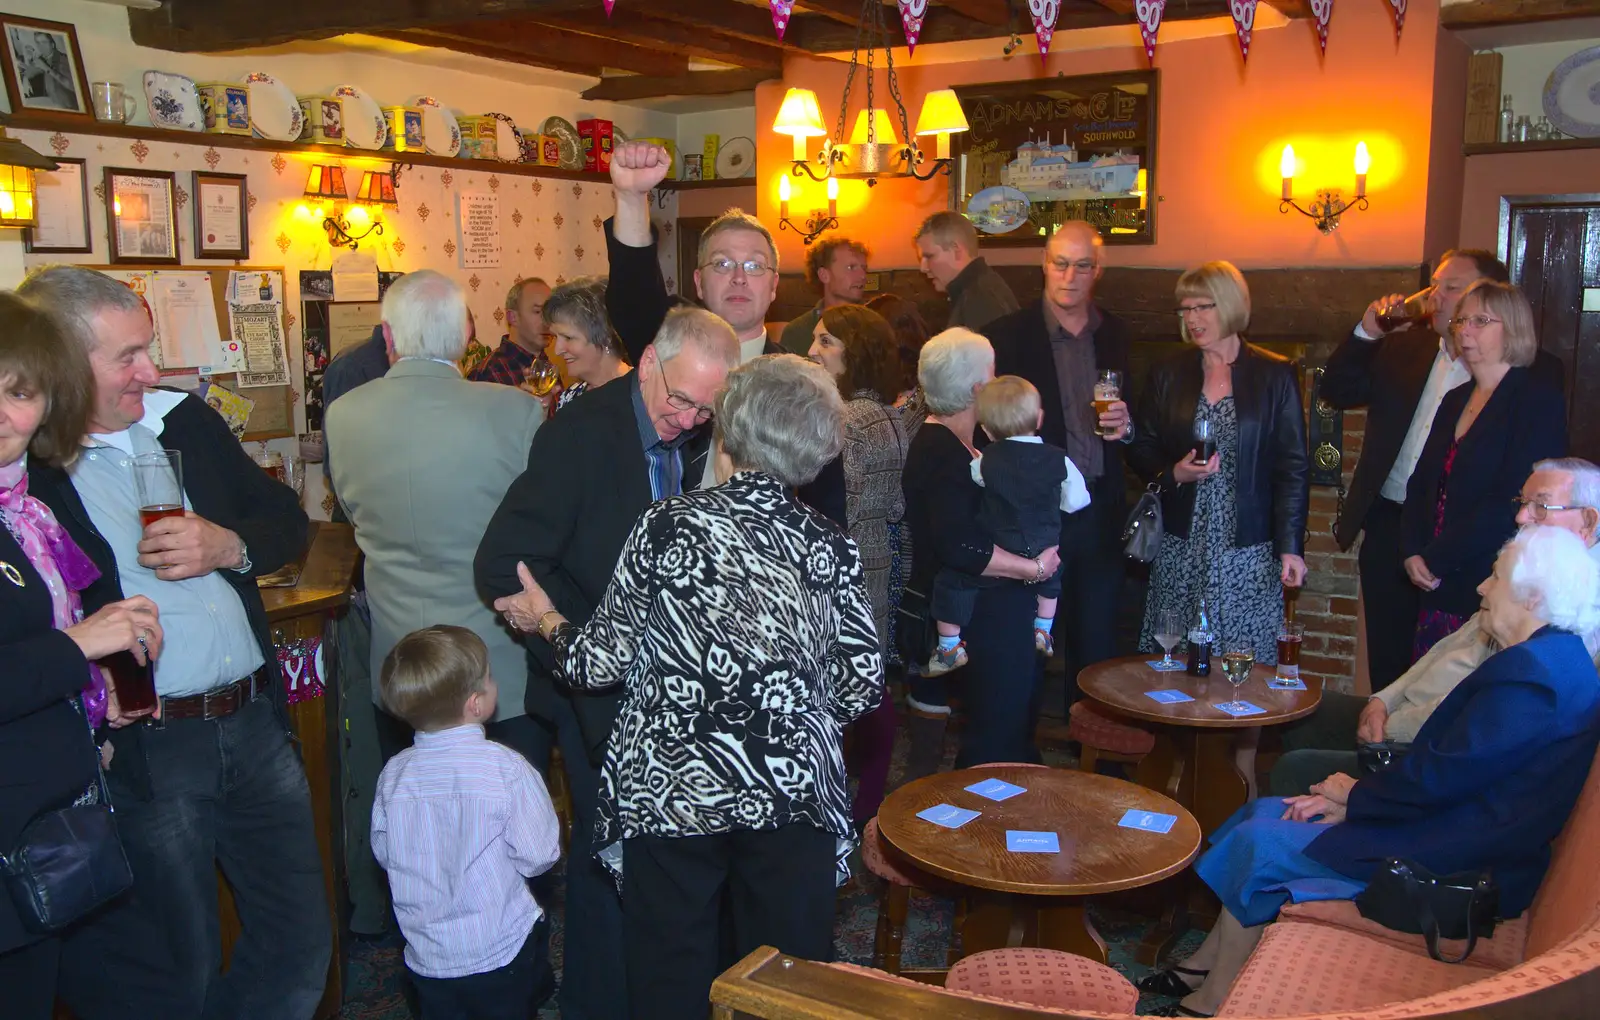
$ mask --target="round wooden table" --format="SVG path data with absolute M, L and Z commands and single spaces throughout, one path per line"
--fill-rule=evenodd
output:
M 1000 765 L 938 773 L 905 785 L 885 798 L 878 815 L 879 829 L 893 850 L 924 871 L 975 890 L 963 915 L 957 918 L 963 955 L 1006 946 L 1030 945 L 1065 950 L 1106 963 L 1106 946 L 1083 911 L 1083 897 L 1147 885 L 1182 871 L 1199 852 L 1202 831 L 1193 815 L 1167 796 L 1132 783 L 1079 771 Z M 1056 832 L 1060 853 L 1011 852 L 1007 848 L 1007 830 Z M 918 818 L 917 813 L 943 803 L 979 811 L 980 815 L 955 830 Z M 1129 808 L 1177 816 L 1171 830 L 1165 834 L 1117 825 Z M 1026 788 L 1024 792 L 998 803 L 964 789 L 992 777 Z

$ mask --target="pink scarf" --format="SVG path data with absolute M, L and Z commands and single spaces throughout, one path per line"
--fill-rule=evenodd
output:
M 48 507 L 36 498 L 29 496 L 25 456 L 11 465 L 0 467 L 0 506 L 6 525 L 32 566 L 44 581 L 52 602 L 55 629 L 69 628 L 83 618 L 79 593 L 101 576 L 100 571 L 59 524 Z M 107 696 L 104 679 L 97 665 L 91 662 L 88 681 L 83 689 L 82 698 L 91 726 L 98 727 L 105 717 Z

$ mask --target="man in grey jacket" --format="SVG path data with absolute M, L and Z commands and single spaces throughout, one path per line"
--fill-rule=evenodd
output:
M 913 238 L 919 254 L 919 268 L 933 283 L 936 289 L 949 295 L 950 307 L 946 328 L 963 327 L 980 333 L 995 320 L 1020 308 L 1014 293 L 996 271 L 980 256 L 977 230 L 965 216 L 953 211 L 940 211 L 924 220 Z
M 1356 745 L 1381 743 L 1410 744 L 1436 706 L 1499 648 L 1482 628 L 1482 610 L 1455 632 L 1440 641 L 1393 683 L 1368 698 L 1327 691 L 1317 711 L 1305 722 L 1286 728 L 1283 734 L 1284 753 L 1271 772 L 1271 791 L 1274 796 L 1306 795 L 1311 786 L 1340 771 L 1353 776 L 1358 772 Z M 1566 528 L 1587 543 L 1591 557 L 1600 563 L 1600 467 L 1578 457 L 1539 461 L 1523 487 L 1516 519 L 1519 526 L 1547 525 Z

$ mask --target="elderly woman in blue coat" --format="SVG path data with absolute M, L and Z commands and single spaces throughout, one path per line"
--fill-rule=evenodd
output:
M 1220 897 L 1225 911 L 1200 949 L 1180 964 L 1141 983 L 1146 991 L 1185 996 L 1167 1015 L 1214 1016 L 1268 923 L 1285 902 L 1351 898 L 1363 889 L 1384 858 L 1401 857 L 1437 873 L 1491 870 L 1500 888 L 1502 916 L 1513 917 L 1529 907 L 1548 864 L 1550 843 L 1561 830 L 1585 781 L 1600 738 L 1600 681 L 1591 657 L 1600 649 L 1600 573 L 1578 538 L 1561 528 L 1535 526 L 1524 529 L 1501 550 L 1491 577 L 1479 586 L 1486 628 L 1501 648 L 1443 700 L 1419 732 L 1410 752 L 1392 767 L 1357 780 L 1339 773 L 1300 798 L 1263 798 L 1247 805 L 1217 831 L 1196 872 Z

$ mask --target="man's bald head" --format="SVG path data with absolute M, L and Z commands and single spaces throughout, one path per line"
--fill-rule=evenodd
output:
M 1093 301 L 1093 287 L 1100 274 L 1103 242 L 1101 235 L 1092 225 L 1080 220 L 1072 220 L 1064 223 L 1052 234 L 1046 246 L 1043 261 L 1045 299 L 1062 311 L 1076 312 L 1085 308 Z

